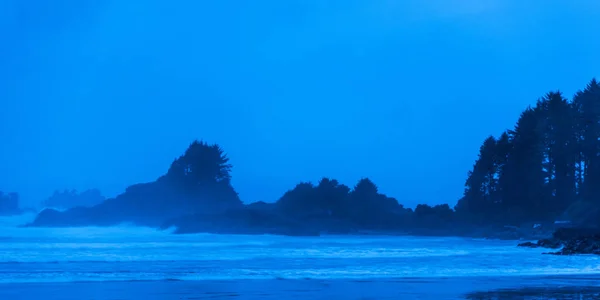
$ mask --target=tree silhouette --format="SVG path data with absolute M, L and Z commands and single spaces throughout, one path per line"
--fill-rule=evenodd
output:
M 315 200 L 320 208 L 327 214 L 333 217 L 343 217 L 347 216 L 348 210 L 348 200 L 350 188 L 340 183 L 336 179 L 322 178 L 316 188 L 316 195 Z
M 448 229 L 449 226 L 455 221 L 454 218 L 455 214 L 448 204 L 436 205 L 432 207 L 426 204 L 418 204 L 414 212 L 415 222 L 416 223 L 412 225 L 422 228 L 444 228 Z
M 537 107 L 542 117 L 544 137 L 544 160 L 543 167 L 548 197 L 545 210 L 552 215 L 557 215 L 564 211 L 575 199 L 576 194 L 575 171 L 575 165 L 577 157 L 577 142 L 575 130 L 575 116 L 573 108 L 569 102 L 564 98 L 560 92 L 551 92 L 537 102 Z
M 571 103 L 558 91 L 548 93 L 538 100 L 534 108 L 528 107 L 520 116 L 513 130 L 503 133 L 497 140 L 489 136 L 481 146 L 479 156 L 468 176 L 465 185 L 465 193 L 454 208 L 464 217 L 481 221 L 497 220 L 504 222 L 517 222 L 551 220 L 561 215 L 578 199 L 600 203 L 600 133 L 600 85 L 594 78 L 584 90 L 577 92 Z M 578 207 L 589 207 L 583 204 Z
M 237 193 L 231 185 L 231 171 L 232 167 L 227 156 L 221 147 L 216 144 L 209 144 L 196 140 L 192 142 L 183 155 L 178 158 L 173 162 L 164 178 L 177 188 L 170 193 L 177 193 L 172 196 L 174 205 L 196 211 L 202 210 L 215 211 L 221 211 L 225 209 L 243 205 Z
M 284 214 L 297 218 L 305 219 L 317 217 L 344 220 L 355 224 L 362 228 L 379 228 L 391 225 L 400 221 L 406 211 L 395 199 L 379 193 L 376 185 L 370 180 L 366 178 L 360 180 L 352 190 L 334 179 L 322 178 L 317 186 L 307 182 L 298 184 L 293 189 L 288 191 L 277 201 L 277 205 Z
M 600 85 L 596 79 L 592 79 L 585 89 L 576 93 L 573 100 L 573 105 L 577 115 L 575 122 L 575 129 L 578 142 L 578 153 L 576 162 L 577 168 L 577 184 L 579 188 L 579 197 L 585 201 L 593 201 L 600 202 L 600 108 Z
M 167 177 L 173 180 L 183 184 L 189 187 L 193 187 L 201 184 L 222 182 L 229 183 L 231 178 L 230 172 L 232 167 L 229 163 L 229 160 L 220 146 L 215 144 L 210 145 L 204 142 L 196 140 L 192 142 L 184 154 L 174 161 L 168 171 Z
M 313 185 L 312 183 L 306 182 L 296 185 L 294 189 L 288 191 L 278 200 L 277 204 L 283 212 L 289 215 L 300 217 L 311 217 L 318 216 L 338 218 L 346 217 L 348 209 L 348 198 L 350 189 L 347 186 L 340 184 L 336 179 L 322 178 L 317 186 Z
M 387 227 L 398 221 L 397 215 L 403 212 L 403 208 L 395 199 L 379 193 L 378 188 L 369 178 L 362 178 L 354 187 L 349 196 L 349 214 L 351 219 L 362 226 Z
M 468 173 L 468 177 L 465 184 L 465 190 L 462 202 L 457 208 L 465 210 L 472 214 L 476 214 L 482 216 L 488 215 L 493 208 L 497 196 L 498 180 L 498 165 L 496 153 L 497 151 L 497 142 L 495 138 L 490 136 L 485 140 L 480 148 L 479 156 L 473 167 L 473 170 Z

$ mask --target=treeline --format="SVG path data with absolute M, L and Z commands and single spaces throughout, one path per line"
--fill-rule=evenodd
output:
M 489 136 L 483 143 L 479 152 L 479 156 L 466 180 L 464 196 L 455 207 L 458 214 L 475 222 L 510 222 L 517 223 L 535 221 L 550 221 L 559 218 L 575 204 L 584 210 L 600 207 L 600 84 L 594 79 L 582 90 L 577 92 L 570 101 L 560 91 L 550 92 L 522 112 L 514 128 L 503 133 L 498 137 Z
M 438 205 L 433 207 L 424 204 L 418 205 L 414 211 L 410 208 L 406 208 L 395 199 L 380 193 L 377 186 L 368 178 L 363 178 L 352 188 L 340 183 L 336 179 L 322 178 L 317 185 L 308 182 L 300 183 L 294 188 L 285 193 L 275 204 L 276 208 L 284 215 L 299 220 L 305 221 L 313 219 L 320 220 L 326 219 L 343 220 L 360 229 L 389 229 L 405 227 L 419 223 L 424 228 L 429 224 L 439 224 L 452 221 L 454 211 L 447 205 Z
M 110 226 L 125 222 L 154 227 L 176 227 L 182 232 L 305 234 L 325 232 L 334 233 L 350 233 L 366 230 L 397 230 L 411 227 L 430 228 L 443 227 L 453 221 L 454 213 L 448 205 L 429 206 L 420 204 L 415 210 L 404 208 L 398 201 L 379 192 L 377 186 L 366 177 L 351 188 L 333 179 L 323 178 L 316 185 L 308 182 L 300 183 L 282 195 L 277 201 L 269 203 L 260 202 L 244 205 L 231 183 L 231 165 L 227 156 L 220 146 L 199 141 L 193 141 L 181 157 L 175 159 L 165 174 L 152 182 L 132 185 L 115 198 L 108 199 L 92 207 L 75 207 L 62 212 L 55 209 L 47 209 L 41 212 L 30 226 Z M 58 204 L 77 200 L 76 193 L 67 191 L 63 193 L 57 193 L 45 204 Z

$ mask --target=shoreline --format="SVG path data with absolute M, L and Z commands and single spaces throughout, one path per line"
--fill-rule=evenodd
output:
M 234 297 L 238 299 L 283 299 L 296 297 L 306 299 L 359 299 L 363 298 L 392 299 L 408 299 L 416 297 L 420 299 L 492 299 L 499 296 L 512 297 L 545 297 L 549 295 L 555 296 L 595 297 L 600 294 L 600 274 L 592 275 L 575 275 L 538 276 L 450 277 L 431 278 L 427 277 L 372 279 L 260 279 L 230 280 L 198 280 L 182 281 L 172 280 L 150 281 L 100 281 L 49 283 L 0 283 L 0 299 L 44 299 L 48 300 L 103 299 L 201 299 Z M 517 298 L 521 299 L 540 299 L 538 298 Z
M 127 227 L 142 228 L 146 228 L 173 235 L 190 236 L 201 234 L 226 235 L 253 236 L 267 235 L 268 236 L 295 237 L 338 237 L 342 236 L 355 237 L 392 237 L 396 236 L 401 237 L 421 237 L 444 238 L 463 238 L 510 241 L 520 242 L 525 241 L 535 241 L 551 237 L 553 232 L 549 231 L 542 234 L 521 234 L 513 235 L 498 233 L 485 234 L 479 233 L 475 233 L 467 234 L 463 232 L 460 233 L 447 231 L 431 230 L 424 231 L 420 230 L 360 230 L 347 233 L 325 232 L 314 234 L 291 234 L 275 233 L 268 231 L 208 231 L 186 232 L 179 232 L 173 227 L 166 228 L 138 225 L 133 225 L 126 222 Z M 85 226 L 36 226 L 20 225 L 13 228 L 26 229 L 60 229 L 83 228 L 117 228 L 122 225 L 106 226 L 93 225 Z M 172 232 L 167 231 L 172 230 Z
M 209 283 L 252 282 L 276 281 L 286 282 L 318 281 L 339 282 L 353 282 L 357 283 L 376 282 L 420 282 L 456 280 L 491 281 L 510 281 L 514 279 L 542 281 L 547 280 L 563 280 L 590 281 L 597 282 L 598 287 L 600 287 L 600 271 L 596 272 L 551 275 L 545 274 L 521 274 L 477 275 L 479 274 L 467 275 L 461 274 L 452 276 L 446 275 L 417 276 L 395 277 L 368 277 L 312 278 L 308 277 L 288 278 L 276 276 L 272 277 L 260 277 L 252 276 L 252 278 L 214 278 L 192 279 L 178 279 L 174 278 L 156 279 L 133 279 L 89 280 L 55 281 L 26 281 L 0 282 L 0 285 L 66 285 L 70 284 L 129 283 L 150 283 L 175 282 L 196 283 L 200 282 Z
M 540 234 L 530 235 L 526 234 L 508 235 L 500 233 L 494 234 L 460 234 L 455 232 L 429 231 L 428 232 L 411 230 L 387 231 L 372 230 L 374 231 L 363 230 L 354 232 L 348 233 L 332 233 L 326 232 L 313 235 L 294 235 L 265 232 L 212 232 L 208 231 L 188 232 L 174 232 L 171 234 L 180 235 L 209 234 L 222 235 L 242 235 L 246 236 L 261 235 L 266 235 L 292 237 L 327 237 L 340 236 L 361 237 L 370 236 L 375 237 L 379 236 L 384 237 L 392 237 L 396 236 L 407 237 L 421 237 L 444 238 L 459 238 L 482 239 L 491 240 L 516 241 L 535 241 L 553 236 L 551 231 Z M 159 228 L 156 230 L 163 230 Z

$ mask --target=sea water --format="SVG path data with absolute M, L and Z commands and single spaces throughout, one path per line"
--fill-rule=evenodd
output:
M 206 234 L 177 235 L 165 230 L 122 225 L 117 227 L 47 228 L 18 228 L 32 216 L 0 217 L 0 292 L 29 284 L 60 286 L 56 284 L 103 282 L 117 283 L 138 282 L 194 282 L 226 286 L 230 283 L 257 282 L 272 287 L 302 281 L 325 282 L 400 282 L 404 284 L 418 279 L 419 283 L 432 282 L 432 287 L 450 279 L 465 283 L 479 282 L 483 278 L 493 278 L 485 282 L 492 288 L 494 282 L 518 283 L 528 276 L 532 278 L 560 277 L 563 285 L 565 278 L 600 275 L 600 256 L 565 256 L 541 255 L 547 249 L 533 249 L 516 247 L 517 241 L 509 241 L 446 237 L 377 236 L 344 236 L 294 237 L 263 235 L 228 235 Z M 244 286 L 236 292 L 243 294 Z M 427 293 L 426 286 L 421 292 Z

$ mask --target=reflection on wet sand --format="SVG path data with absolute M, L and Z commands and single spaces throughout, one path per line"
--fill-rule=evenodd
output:
M 515 289 L 502 289 L 490 291 L 469 293 L 464 297 L 471 300 L 490 300 L 513 299 L 533 300 L 544 299 L 600 299 L 600 287 L 585 287 L 571 286 L 569 287 L 531 287 Z

